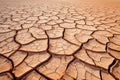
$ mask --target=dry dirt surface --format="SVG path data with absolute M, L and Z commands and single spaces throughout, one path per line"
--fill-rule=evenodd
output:
M 101 1 L 95 0 L 0 0 L 0 80 L 120 80 L 120 0 L 99 0 Z

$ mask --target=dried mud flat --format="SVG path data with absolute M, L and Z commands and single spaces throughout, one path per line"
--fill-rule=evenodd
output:
M 103 0 L 105 1 L 89 0 L 33 0 L 0 0 L 0 80 L 120 80 L 120 2 L 116 0 L 117 1 L 111 1 Z

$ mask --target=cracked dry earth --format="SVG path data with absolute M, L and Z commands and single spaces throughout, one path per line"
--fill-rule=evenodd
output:
M 97 2 L 97 0 L 88 0 L 90 1 L 84 0 L 33 0 L 35 1 L 29 0 L 23 0 L 19 1 L 15 0 L 0 0 L 0 80 L 120 80 L 120 5 L 119 1 L 103 1 Z

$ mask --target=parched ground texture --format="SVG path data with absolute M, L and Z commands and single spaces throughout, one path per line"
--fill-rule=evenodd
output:
M 0 0 L 0 80 L 120 80 L 120 0 L 103 0 L 97 1 L 99 0 L 18 0 Z

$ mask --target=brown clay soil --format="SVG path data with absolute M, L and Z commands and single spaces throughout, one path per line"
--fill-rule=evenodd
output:
M 120 0 L 0 0 L 0 80 L 120 80 Z

